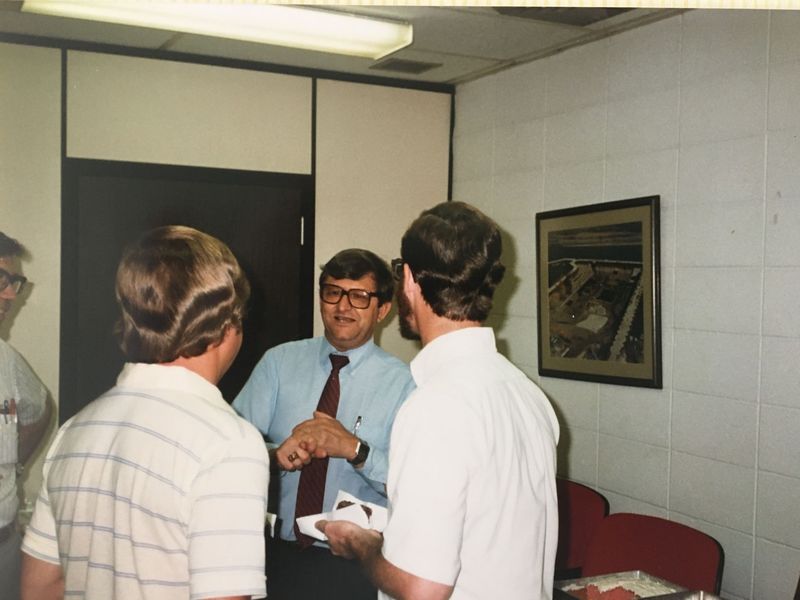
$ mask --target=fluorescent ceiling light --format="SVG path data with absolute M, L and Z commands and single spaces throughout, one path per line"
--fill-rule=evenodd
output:
M 51 15 L 132 25 L 241 40 L 377 59 L 410 45 L 413 40 L 413 32 L 410 24 L 323 10 L 316 10 L 303 7 L 267 4 L 264 0 L 171 0 L 24 0 L 22 11 Z

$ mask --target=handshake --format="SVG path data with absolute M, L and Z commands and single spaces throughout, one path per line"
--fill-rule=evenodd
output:
M 289 471 L 300 470 L 314 459 L 321 459 L 326 457 L 352 459 L 356 455 L 359 442 L 359 438 L 345 428 L 339 421 L 323 412 L 315 411 L 312 418 L 302 422 L 295 426 L 291 434 L 275 451 L 274 457 L 281 469 Z

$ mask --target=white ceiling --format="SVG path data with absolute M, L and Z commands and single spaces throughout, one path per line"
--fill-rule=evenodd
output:
M 515 8 L 525 16 L 501 14 L 502 8 L 472 7 L 335 6 L 336 10 L 379 16 L 410 22 L 414 27 L 414 44 L 379 61 L 195 35 L 23 13 L 19 9 L 22 1 L 0 0 L 0 41 L 14 41 L 23 36 L 128 47 L 146 50 L 158 50 L 228 59 L 252 61 L 327 71 L 437 83 L 457 84 L 515 65 L 547 56 L 567 48 L 582 44 L 674 15 L 682 10 L 637 8 L 604 19 L 588 26 L 548 22 L 540 19 L 551 16 L 560 20 L 607 15 L 604 8 Z M 384 62 L 395 59 L 439 65 L 419 74 L 380 69 Z

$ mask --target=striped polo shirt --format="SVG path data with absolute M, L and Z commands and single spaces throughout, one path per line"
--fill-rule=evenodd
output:
M 65 576 L 66 598 L 173 600 L 246 595 L 265 597 L 263 532 L 269 474 L 268 456 L 259 431 L 235 414 L 214 385 L 183 367 L 140 364 L 126 364 L 114 388 L 95 400 L 62 426 L 48 452 L 43 471 L 43 484 L 22 550 L 43 561 L 60 564 Z

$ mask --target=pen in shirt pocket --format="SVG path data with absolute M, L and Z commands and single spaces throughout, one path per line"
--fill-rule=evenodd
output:
M 361 425 L 362 421 L 362 417 L 359 415 L 356 420 L 352 431 L 353 435 L 356 435 Z

